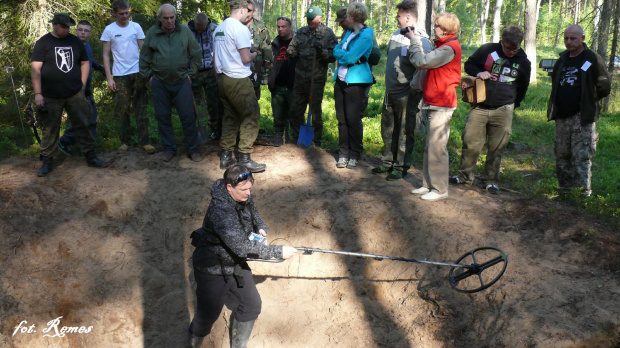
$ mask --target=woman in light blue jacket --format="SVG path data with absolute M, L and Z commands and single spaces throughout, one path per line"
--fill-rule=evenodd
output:
M 334 49 L 333 54 L 339 65 L 335 75 L 334 95 L 339 135 L 339 157 L 336 168 L 347 168 L 352 169 L 356 167 L 363 151 L 363 126 L 361 118 L 365 88 L 373 83 L 373 77 L 367 60 L 373 47 L 374 30 L 364 25 L 368 12 L 366 5 L 359 2 L 354 2 L 349 5 L 347 9 L 346 25 L 348 29 L 343 39 Z

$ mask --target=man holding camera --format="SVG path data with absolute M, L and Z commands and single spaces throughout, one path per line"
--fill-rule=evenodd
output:
M 293 90 L 293 99 L 291 107 L 291 116 L 294 141 L 299 137 L 300 128 L 304 121 L 304 114 L 306 110 L 306 105 L 310 104 L 309 109 L 312 115 L 312 124 L 314 128 L 314 136 L 313 141 L 315 146 L 320 147 L 321 145 L 323 128 L 322 111 L 321 107 L 327 75 L 328 64 L 334 62 L 333 51 L 338 42 L 336 37 L 332 30 L 321 22 L 322 18 L 322 10 L 316 6 L 310 6 L 305 15 L 308 25 L 299 29 L 289 46 L 287 53 L 290 57 L 298 59 L 295 71 L 295 82 Z M 314 75 L 314 86 L 312 86 L 312 75 Z
M 404 35 L 403 31 L 416 25 L 418 21 L 417 12 L 417 2 L 413 0 L 406 0 L 397 5 L 398 12 L 396 18 L 398 28 L 392 35 L 387 46 L 387 58 L 385 78 L 386 88 L 384 99 L 381 123 L 381 134 L 384 144 L 384 148 L 381 159 L 383 163 L 371 171 L 375 174 L 381 174 L 388 173 L 387 180 L 398 180 L 407 176 L 407 172 L 411 165 L 414 142 L 414 134 L 416 123 L 416 115 L 419 111 L 418 105 L 422 97 L 421 91 L 414 90 L 410 84 L 417 70 L 409 60 L 407 50 L 411 41 Z M 413 28 L 421 38 L 424 52 L 431 52 L 432 46 L 424 29 Z
M 518 107 L 525 96 L 529 85 L 531 64 L 525 53 L 520 47 L 524 33 L 519 27 L 509 26 L 503 30 L 500 43 L 489 43 L 482 46 L 471 55 L 464 66 L 467 74 L 485 80 L 487 94 L 484 102 L 473 105 L 467 120 L 463 134 L 463 145 L 459 170 L 459 175 L 450 178 L 449 182 L 453 184 L 472 184 L 474 180 L 474 171 L 478 157 L 488 137 L 488 149 L 482 181 L 487 191 L 493 194 L 499 194 L 498 183 L 502 152 L 509 141 L 514 110 Z

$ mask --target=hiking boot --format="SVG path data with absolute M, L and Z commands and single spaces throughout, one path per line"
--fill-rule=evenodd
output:
M 90 167 L 101 168 L 105 168 L 109 165 L 106 162 L 98 158 L 94 150 L 92 150 L 87 153 L 86 152 L 86 157 L 87 165 Z
M 403 179 L 403 175 L 401 172 L 397 170 L 393 170 L 386 176 L 386 180 L 389 181 L 395 181 Z
M 209 137 L 209 140 L 214 141 L 216 141 L 220 139 L 221 137 L 220 133 L 216 132 L 212 132 Z
M 41 156 L 42 165 L 38 171 L 37 172 L 37 176 L 39 177 L 43 177 L 50 173 L 52 171 L 53 167 L 53 159 L 54 158 L 50 157 Z
M 156 150 L 152 145 L 148 144 L 141 146 L 144 151 L 148 154 L 153 154 L 157 151 Z
M 356 168 L 358 164 L 358 160 L 354 159 L 349 159 L 348 164 L 347 162 L 346 168 L 350 169 L 354 169 Z
M 422 199 L 428 201 L 435 201 L 445 199 L 448 197 L 448 192 L 447 190 L 444 194 L 440 194 L 434 191 L 432 191 L 430 192 L 425 194 L 420 197 Z
M 449 177 L 449 183 L 452 184 L 465 184 L 465 182 L 457 175 Z
M 340 157 L 337 162 L 336 167 L 339 168 L 344 168 L 346 167 L 349 160 L 343 157 Z
M 123 153 L 129 150 L 130 146 L 126 144 L 122 144 L 117 150 L 118 153 Z
M 190 154 L 189 153 L 189 157 L 192 161 L 196 162 L 200 162 L 203 159 L 199 152 L 195 152 Z
M 274 146 L 278 147 L 283 145 L 284 143 L 284 132 L 276 132 L 272 135 L 272 139 L 271 140 Z
M 373 174 L 382 174 L 387 173 L 392 170 L 390 169 L 392 168 L 385 167 L 381 165 L 379 165 L 379 166 L 372 169 L 371 172 Z
M 425 187 L 422 187 L 415 189 L 411 191 L 411 194 L 416 194 L 423 195 L 428 193 L 431 191 L 427 188 Z
M 236 163 L 237 162 L 232 156 L 232 152 L 230 151 L 222 150 L 220 154 L 220 169 L 225 170 L 231 165 Z
M 75 154 L 71 148 L 71 146 L 70 145 L 65 143 L 61 140 L 59 140 L 58 144 L 59 148 L 62 152 L 68 156 L 75 156 Z
M 253 173 L 263 172 L 266 168 L 266 164 L 261 164 L 256 162 L 251 159 L 251 154 L 247 153 L 239 153 L 237 163 L 244 166 Z
M 172 160 L 175 155 L 175 153 L 173 152 L 164 152 L 162 160 L 165 162 L 170 162 Z
M 488 184 L 487 186 L 486 184 L 486 189 L 489 193 L 494 194 L 499 194 L 500 190 L 497 184 Z

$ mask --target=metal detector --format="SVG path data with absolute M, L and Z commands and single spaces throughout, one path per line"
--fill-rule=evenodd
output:
M 343 255 L 365 258 L 369 258 L 380 261 L 385 259 L 396 261 L 411 262 L 442 266 L 450 266 L 449 278 L 449 282 L 453 289 L 460 292 L 469 293 L 474 293 L 486 289 L 496 283 L 503 275 L 506 269 L 508 261 L 506 255 L 501 249 L 494 247 L 482 247 L 471 250 L 464 254 L 454 262 L 442 262 L 372 254 L 305 247 L 294 247 L 308 256 L 316 252 L 321 253 Z

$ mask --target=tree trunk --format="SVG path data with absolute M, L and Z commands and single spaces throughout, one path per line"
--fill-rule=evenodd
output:
M 476 30 L 476 26 L 477 28 L 478 21 L 475 21 L 474 24 L 474 26 L 470 34 L 469 41 L 468 39 L 468 44 L 466 45 L 471 46 L 472 41 L 474 33 Z
M 563 20 L 566 15 L 566 1 L 568 0 L 564 0 L 561 2 L 561 6 L 559 16 L 559 23 L 557 28 L 555 40 L 554 44 L 554 48 L 558 46 L 559 38 L 561 34 Z M 563 13 L 564 10 L 564 15 Z
M 548 18 L 550 19 L 552 15 L 552 0 L 549 0 L 548 3 Z
M 538 0 L 536 13 L 536 22 L 538 22 L 539 18 L 541 3 L 542 0 Z
M 575 0 L 574 15 L 573 25 L 574 24 L 578 24 L 579 15 L 580 11 L 580 2 L 579 0 Z
M 615 11 L 616 15 L 614 16 L 613 23 L 613 27 L 614 27 L 611 51 L 609 63 L 608 70 L 612 77 L 613 71 L 615 67 L 614 63 L 614 59 L 617 55 L 618 43 L 619 28 L 620 8 L 620 0 L 616 0 L 615 7 Z M 604 99 L 603 106 L 603 110 L 608 113 L 609 109 L 609 97 Z M 611 92 L 615 94 L 617 92 Z
M 297 0 L 292 0 L 291 17 L 292 22 L 294 31 L 297 31 L 298 27 L 297 22 Z
M 262 21 L 263 16 L 264 12 L 264 0 L 255 0 L 256 6 L 255 10 L 254 15 L 253 17 L 260 21 Z
M 446 0 L 439 0 L 438 3 L 437 13 L 440 14 L 444 12 L 445 12 L 446 4 Z
M 521 27 L 521 20 L 523 16 L 524 9 L 526 1 L 527 0 L 522 0 L 522 3 L 519 15 L 517 27 Z
M 47 0 L 38 0 L 38 7 L 36 12 L 33 17 L 38 18 L 35 30 L 36 36 L 37 39 L 41 37 L 49 32 L 48 25 L 48 21 L 51 19 L 47 17 L 48 11 L 48 7 Z
M 612 8 L 611 0 L 603 0 L 603 8 L 599 27 L 596 29 L 598 32 L 598 46 L 597 53 L 605 60 L 606 60 L 608 48 L 609 37 Z
M 501 11 L 503 0 L 496 0 L 495 7 L 494 6 L 493 28 L 493 37 L 492 42 L 499 42 L 500 38 Z
M 483 11 L 481 11 L 480 25 L 481 35 L 481 44 L 485 44 L 487 42 L 486 35 L 486 28 L 488 17 L 490 6 L 490 0 L 482 0 L 482 3 Z
M 326 11 L 326 16 L 323 17 L 325 21 L 325 25 L 328 27 L 329 27 L 331 15 L 332 0 L 327 0 Z
M 531 61 L 536 62 L 536 16 L 537 8 L 536 10 L 537 0 L 525 0 L 525 15 L 524 19 L 525 29 L 525 52 Z M 536 81 L 536 68 L 531 69 L 530 81 Z M 533 65 L 536 66 L 535 62 Z
M 603 6 L 603 0 L 596 0 L 596 2 L 594 5 L 594 9 L 595 15 L 593 23 L 593 29 L 594 27 L 592 38 L 592 44 L 590 48 L 595 51 L 597 51 L 598 47 L 598 39 L 600 32 L 598 29 L 601 17 L 601 11 Z

